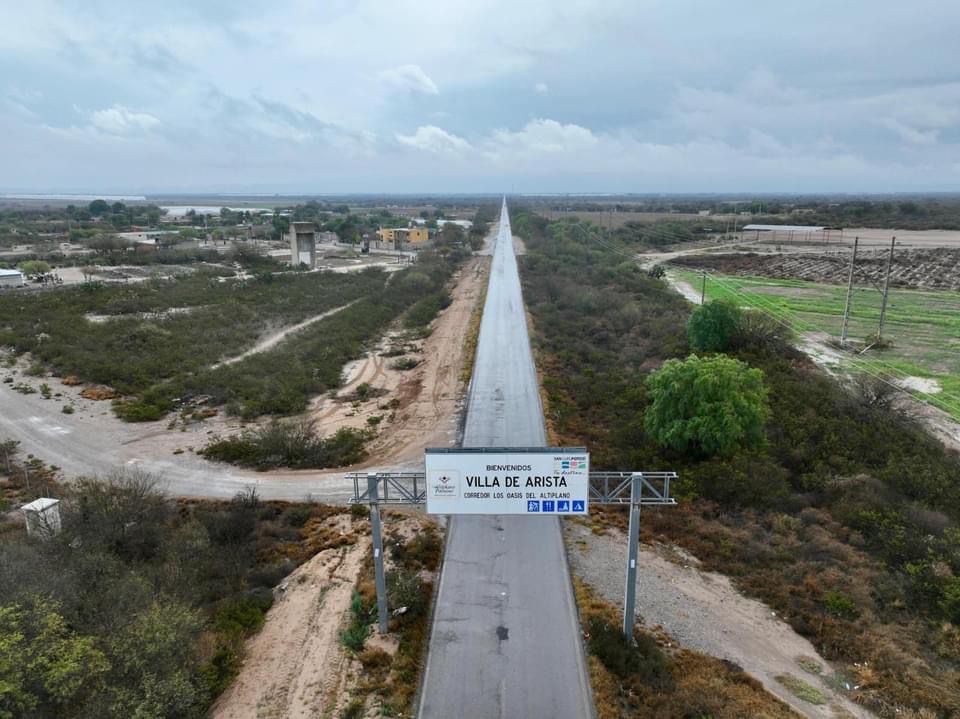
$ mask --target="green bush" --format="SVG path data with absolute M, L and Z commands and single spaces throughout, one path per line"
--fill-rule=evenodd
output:
M 824 601 L 824 605 L 827 612 L 836 617 L 850 620 L 854 619 L 859 615 L 859 611 L 853 599 L 842 592 L 838 591 L 829 591 L 825 593 Z
M 591 654 L 597 657 L 606 668 L 620 678 L 635 677 L 645 684 L 654 687 L 667 687 L 673 684 L 667 658 L 650 636 L 635 631 L 633 642 L 627 641 L 620 628 L 599 617 L 590 617 L 586 630 L 589 637 L 587 647 Z
M 646 381 L 652 401 L 645 415 L 645 427 L 656 442 L 679 452 L 691 452 L 705 456 L 731 455 L 738 451 L 763 446 L 766 438 L 766 423 L 769 413 L 768 399 L 762 372 L 734 359 L 722 356 L 702 358 L 693 355 L 685 360 L 668 360 L 661 369 L 651 374 Z
M 366 640 L 369 635 L 373 612 L 371 608 L 365 607 L 362 599 L 358 592 L 354 591 L 351 601 L 350 608 L 351 621 L 347 628 L 341 630 L 339 636 L 341 643 L 346 649 L 355 654 L 362 651 Z
M 214 617 L 214 627 L 220 632 L 231 637 L 239 637 L 248 636 L 258 631 L 264 623 L 266 613 L 272 605 L 273 601 L 272 593 L 266 589 L 252 591 L 241 597 L 227 601 L 218 609 Z
M 738 331 L 742 317 L 742 313 L 738 306 L 729 301 L 715 300 L 694 308 L 690 316 L 687 325 L 688 340 L 692 349 L 698 352 L 720 352 L 729 349 Z
M 113 408 L 116 415 L 121 419 L 128 422 L 147 422 L 160 420 L 173 408 L 171 403 L 154 404 L 143 400 L 120 400 L 113 403 Z
M 430 599 L 430 593 L 422 580 L 418 571 L 400 567 L 387 573 L 386 580 L 388 603 L 390 607 L 396 609 L 406 606 L 407 610 L 403 619 L 420 617 L 426 610 Z
M 389 364 L 389 368 L 404 371 L 412 369 L 419 365 L 419 360 L 412 357 L 402 357 Z
M 317 469 L 350 465 L 363 460 L 366 456 L 365 445 L 372 435 L 367 431 L 350 428 L 342 428 L 329 437 L 320 437 L 315 433 L 314 423 L 307 421 L 288 423 L 274 421 L 267 425 L 231 437 L 214 439 L 200 453 L 210 459 L 263 470 L 276 467 L 287 467 L 299 469 Z
M 420 299 L 411 306 L 404 318 L 404 326 L 411 329 L 426 326 L 436 317 L 439 312 L 449 306 L 452 301 L 450 294 L 445 289 L 441 289 Z
M 286 509 L 283 515 L 283 521 L 287 524 L 293 527 L 303 527 L 307 521 L 313 514 L 313 507 L 310 505 L 295 505 Z

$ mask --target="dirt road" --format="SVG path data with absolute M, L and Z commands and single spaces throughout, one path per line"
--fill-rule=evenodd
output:
M 724 575 L 698 570 L 696 559 L 676 549 L 669 560 L 662 552 L 642 546 L 638 560 L 637 615 L 644 625 L 651 628 L 660 626 L 681 645 L 735 663 L 763 683 L 765 688 L 805 717 L 824 719 L 835 717 L 834 706 L 842 707 L 854 717 L 865 718 L 873 716 L 834 691 L 824 679 L 831 674 L 828 662 L 820 657 L 811 643 L 799 635 L 764 604 L 741 595 Z M 626 536 L 612 529 L 605 535 L 596 535 L 583 522 L 565 521 L 564 526 L 571 568 L 606 601 L 622 606 Z M 828 700 L 823 704 L 812 704 L 793 695 L 775 677 L 788 674 L 794 676 L 815 687 Z M 814 663 L 820 667 L 824 676 L 817 675 L 802 667 L 813 667 Z

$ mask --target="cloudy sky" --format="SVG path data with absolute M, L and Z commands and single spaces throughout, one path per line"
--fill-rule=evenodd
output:
M 338 0 L 83 0 L 0 0 L 0 191 L 449 192 L 905 191 L 960 190 L 960 3 L 955 0 L 808 0 L 790 3 L 755 0 Z

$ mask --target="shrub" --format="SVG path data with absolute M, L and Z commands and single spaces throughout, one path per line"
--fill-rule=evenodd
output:
M 419 365 L 419 361 L 415 358 L 411 357 L 404 357 L 392 362 L 389 366 L 389 368 L 403 371 L 412 369 Z
M 315 424 L 311 421 L 288 423 L 273 421 L 268 425 L 230 437 L 214 439 L 200 453 L 210 459 L 263 470 L 275 467 L 287 467 L 301 469 L 317 469 L 355 464 L 366 457 L 365 445 L 372 435 L 367 431 L 343 427 L 330 437 L 319 437 L 315 431 Z
M 214 625 L 217 630 L 230 637 L 243 637 L 259 631 L 264 622 L 266 613 L 272 605 L 273 601 L 272 593 L 267 589 L 258 589 L 238 598 L 225 602 L 217 611 L 214 617 Z
M 24 374 L 28 376 L 34 377 L 38 377 L 46 375 L 46 369 L 44 365 L 40 362 L 33 362 L 28 368 L 24 370 Z
M 363 504 L 350 504 L 350 514 L 353 519 L 364 519 L 368 518 L 370 514 L 370 510 L 368 506 Z
M 347 628 L 340 631 L 339 638 L 345 648 L 355 654 L 362 651 L 366 640 L 370 632 L 370 624 L 372 620 L 372 609 L 364 606 L 363 600 L 358 591 L 353 591 L 350 607 L 351 621 Z
M 74 413 L 75 409 L 73 405 L 67 404 L 62 407 L 61 411 L 63 414 L 67 414 L 69 415 Z
M 765 441 L 765 425 L 769 413 L 767 395 L 762 372 L 734 359 L 722 356 L 703 358 L 693 355 L 685 360 L 668 360 L 661 369 L 651 374 L 646 382 L 653 400 L 645 416 L 645 428 L 658 443 L 680 452 L 691 452 L 707 456 L 732 454 L 738 451 L 762 445 Z
M 740 325 L 742 314 L 741 309 L 731 302 L 722 300 L 715 300 L 694 308 L 689 318 L 687 325 L 688 340 L 692 349 L 701 352 L 719 352 L 730 348 Z
M 824 605 L 828 613 L 842 619 L 854 619 L 860 614 L 853 599 L 842 592 L 838 591 L 829 591 L 825 593 Z
M 161 420 L 172 408 L 172 403 L 153 403 L 143 400 L 119 400 L 114 402 L 113 407 L 115 414 L 121 419 L 128 422 L 147 422 Z
M 428 605 L 430 594 L 427 590 L 417 571 L 403 568 L 399 568 L 387 573 L 386 582 L 389 606 L 395 609 L 406 607 L 405 617 L 415 618 L 423 614 Z
M 628 642 L 619 628 L 600 616 L 592 616 L 587 623 L 588 643 L 588 650 L 601 661 L 606 668 L 622 679 L 634 676 L 644 683 L 656 687 L 664 687 L 672 684 L 667 659 L 654 640 L 646 634 L 635 632 L 633 642 Z
M 295 505 L 288 508 L 283 515 L 283 520 L 289 525 L 293 527 L 302 527 L 313 514 L 313 507 L 309 505 Z

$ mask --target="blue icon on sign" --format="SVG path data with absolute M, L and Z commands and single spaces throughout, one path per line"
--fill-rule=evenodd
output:
M 552 500 L 544 500 L 542 503 L 542 508 L 543 512 L 553 512 L 555 509 L 555 502 Z
M 527 501 L 527 512 L 540 512 L 540 505 L 539 501 Z
M 585 512 L 585 502 L 581 500 L 574 500 L 572 503 L 572 512 Z
M 570 512 L 570 502 L 567 500 L 558 500 L 557 505 L 557 512 Z

